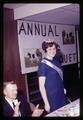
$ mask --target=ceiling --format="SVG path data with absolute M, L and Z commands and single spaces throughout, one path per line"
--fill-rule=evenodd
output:
M 19 3 L 21 4 L 17 3 L 16 4 L 12 3 L 14 4 L 10 3 L 8 4 L 4 4 L 4 8 L 8 8 L 13 9 L 18 8 L 22 6 L 27 5 L 25 4 Z
M 72 4 L 70 5 L 69 5 L 62 7 L 51 10 L 41 13 L 30 16 L 23 18 L 21 19 L 23 20 L 36 21 L 43 22 L 52 23 L 63 24 L 76 25 L 80 25 L 79 21 L 80 23 L 80 5 L 78 4 Z M 21 6 L 23 6 L 26 4 L 5 4 L 4 7 L 7 8 L 14 9 Z

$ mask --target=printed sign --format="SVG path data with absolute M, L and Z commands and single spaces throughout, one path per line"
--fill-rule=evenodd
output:
M 41 60 L 44 56 L 44 52 L 42 50 L 41 46 L 43 41 L 45 41 L 49 39 L 56 42 L 59 46 L 63 55 L 63 61 L 62 65 L 65 65 L 77 63 L 76 46 L 76 41 L 75 30 L 75 26 L 69 25 L 63 25 L 47 23 L 34 22 L 18 20 L 17 22 L 18 34 L 18 40 L 19 52 L 20 56 L 21 70 L 22 74 L 28 73 L 31 72 L 37 71 L 38 67 L 39 64 Z

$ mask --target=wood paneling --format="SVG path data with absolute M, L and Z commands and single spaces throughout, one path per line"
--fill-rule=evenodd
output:
M 17 27 L 16 23 L 17 24 L 15 20 L 14 22 L 13 9 L 6 9 L 8 8 L 4 9 L 3 22 L 3 39 L 4 37 L 3 46 L 3 80 L 6 81 L 11 80 L 15 80 L 17 84 L 19 89 L 25 94 L 23 95 L 26 95 L 25 82 L 25 76 L 21 74 L 21 69 L 20 62 L 19 53 L 18 42 L 17 31 Z

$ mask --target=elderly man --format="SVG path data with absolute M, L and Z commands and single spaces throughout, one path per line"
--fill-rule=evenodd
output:
M 42 112 L 43 114 L 43 109 L 39 109 L 38 106 L 39 108 L 39 104 L 36 106 L 32 114 L 30 108 L 30 107 L 26 100 L 22 97 L 24 96 L 18 96 L 18 92 L 17 88 L 18 90 L 16 83 L 13 81 L 9 81 L 11 82 L 4 82 L 3 85 L 4 85 L 3 90 L 4 97 L 2 102 L 3 108 L 3 115 L 9 117 L 19 117 L 23 116 L 21 117 L 25 116 L 29 117 L 30 116 L 34 117 L 39 116 L 41 116 Z

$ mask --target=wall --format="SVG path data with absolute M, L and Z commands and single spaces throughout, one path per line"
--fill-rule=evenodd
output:
M 18 86 L 18 89 L 20 89 L 26 97 L 26 93 L 25 80 L 25 76 L 21 74 L 20 62 L 19 55 L 18 45 L 17 34 L 16 21 L 14 21 L 14 19 L 13 10 L 11 9 L 4 9 L 3 22 L 3 81 L 14 80 L 15 80 Z

